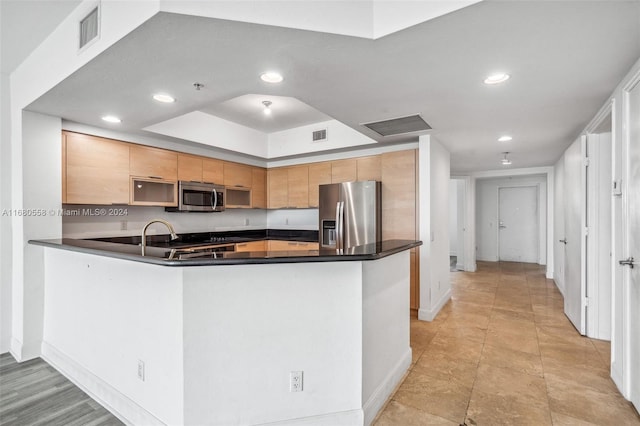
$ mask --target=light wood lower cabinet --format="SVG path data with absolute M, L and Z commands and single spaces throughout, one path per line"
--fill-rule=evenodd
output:
M 267 250 L 267 240 L 261 240 L 259 241 L 253 241 L 242 243 L 237 243 L 235 246 L 235 252 L 252 252 L 256 251 L 259 252 L 263 252 Z
M 70 132 L 65 132 L 66 138 L 66 149 L 62 156 L 66 159 L 65 176 L 63 176 L 63 184 L 66 179 L 66 196 L 62 196 L 68 204 L 94 204 L 98 205 L 129 204 L 129 144 L 102 138 Z
M 294 251 L 319 250 L 318 242 L 303 242 L 297 241 L 275 240 L 268 240 L 268 251 Z
M 420 294 L 419 281 L 419 248 L 414 248 L 410 250 L 410 308 L 415 310 L 419 309 Z

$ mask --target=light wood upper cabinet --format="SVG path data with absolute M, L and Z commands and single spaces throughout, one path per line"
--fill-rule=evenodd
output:
M 356 181 L 357 177 L 357 165 L 355 157 L 354 159 L 349 159 L 333 161 L 331 163 L 332 170 L 331 173 L 331 183 L 335 183 L 348 182 Z
M 251 166 L 230 162 L 224 162 L 224 185 L 227 186 L 236 187 L 251 188 L 252 182 L 252 170 Z
M 268 208 L 273 209 L 284 208 L 288 207 L 288 172 L 286 168 L 267 169 L 268 202 Z
M 309 190 L 309 184 L 308 165 L 300 165 L 287 168 L 288 174 L 288 208 L 309 208 L 309 198 L 308 194 Z
M 267 209 L 267 203 L 266 170 L 262 168 L 254 167 L 252 170 L 252 174 L 251 195 L 252 201 L 251 203 L 253 208 Z
M 381 181 L 382 177 L 381 162 L 381 158 L 380 154 L 375 156 L 371 156 L 356 158 L 357 170 L 357 181 L 366 181 L 370 180 Z
M 72 204 L 127 204 L 129 200 L 129 164 L 130 148 L 129 144 L 102 138 L 70 132 L 64 132 L 66 139 L 62 146 L 66 145 L 66 149 L 63 154 L 66 158 L 66 202 Z
M 131 145 L 129 173 L 133 176 L 160 178 L 166 180 L 177 180 L 178 156 L 176 152 L 161 149 L 138 145 Z
M 416 150 L 411 150 L 383 153 L 381 160 L 382 172 L 382 236 L 383 240 L 392 239 L 415 239 L 416 235 Z
M 332 168 L 330 162 L 323 162 L 319 163 L 313 163 L 308 165 L 308 203 L 309 207 L 315 208 L 319 207 L 319 185 L 331 183 L 331 174 Z
M 185 181 L 190 181 L 203 182 L 203 161 L 202 157 L 195 156 L 191 155 L 182 154 L 178 154 L 178 180 Z
M 202 178 L 203 182 L 213 183 L 222 185 L 224 182 L 224 161 L 220 160 L 207 158 L 203 158 L 202 163 Z

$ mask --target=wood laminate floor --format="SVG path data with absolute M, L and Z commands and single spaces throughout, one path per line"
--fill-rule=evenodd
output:
M 411 319 L 411 344 L 413 351 L 413 362 L 408 373 L 374 423 L 378 426 L 401 425 L 468 425 L 584 425 L 640 425 L 640 418 L 632 405 L 621 396 L 609 375 L 610 343 L 580 336 L 563 313 L 563 299 L 552 280 L 545 279 L 544 268 L 536 264 L 479 262 L 476 273 L 452 272 L 452 298 L 432 323 Z
M 432 323 L 411 319 L 411 344 L 413 351 L 413 362 L 407 375 L 374 422 L 376 426 L 447 425 L 555 425 L 640 425 L 640 418 L 631 404 L 622 397 L 609 377 L 610 343 L 581 337 L 563 314 L 563 299 L 552 281 L 545 279 L 543 266 L 518 263 L 480 263 L 477 273 L 452 272 L 452 299 Z M 0 425 L 54 425 L 75 426 L 118 425 L 122 423 L 42 360 L 38 359 L 19 364 L 8 354 L 0 355 Z
M 41 359 L 35 359 L 18 364 L 9 353 L 0 355 L 0 425 L 25 426 L 37 425 L 50 426 L 107 426 L 124 425 L 120 421 L 81 390 Z

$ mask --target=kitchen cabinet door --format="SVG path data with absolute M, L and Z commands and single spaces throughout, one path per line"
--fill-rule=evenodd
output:
M 220 160 L 207 158 L 203 158 L 202 163 L 202 178 L 203 182 L 212 183 L 223 185 L 224 183 L 224 161 Z
M 224 162 L 224 185 L 227 186 L 236 187 L 251 188 L 252 182 L 252 171 L 250 166 L 237 163 L 228 162 Z
M 131 145 L 129 174 L 133 176 L 157 178 L 170 181 L 177 180 L 178 156 L 176 152 L 139 145 Z
M 383 153 L 381 160 L 382 177 L 382 240 L 393 239 L 416 239 L 416 150 L 411 150 Z
M 268 208 L 271 209 L 286 208 L 288 205 L 288 172 L 287 168 L 279 168 L 275 169 L 268 169 L 267 174 L 268 196 Z
M 419 301 L 420 297 L 419 286 L 419 248 L 413 248 L 410 252 L 410 308 L 415 310 L 419 309 Z
M 126 143 L 72 132 L 65 132 L 66 138 L 66 202 L 72 204 L 97 204 L 104 205 L 129 203 L 129 165 L 130 145 Z
M 202 157 L 195 156 L 183 154 L 178 154 L 178 180 L 184 181 L 188 181 L 203 182 L 203 161 Z
M 62 204 L 67 203 L 67 174 L 66 167 L 67 159 L 66 155 L 67 147 L 67 136 L 66 132 L 62 132 L 62 151 L 61 149 L 62 156 L 62 162 L 61 166 L 62 174 Z
M 252 204 L 251 202 L 253 208 L 266 209 L 267 205 L 266 170 L 262 168 L 254 167 L 252 170 L 252 179 L 251 192 Z
M 370 180 L 381 181 L 382 170 L 381 169 L 381 156 L 378 155 L 374 156 L 361 157 L 356 159 L 357 169 L 357 181 L 366 181 Z
M 331 162 L 332 170 L 332 176 L 331 183 L 335 183 L 348 182 L 356 181 L 357 177 L 357 169 L 356 158 L 352 159 L 349 159 L 333 161 Z
M 322 162 L 320 163 L 313 163 L 308 165 L 308 179 L 309 183 L 308 188 L 308 201 L 309 207 L 315 208 L 319 207 L 319 185 L 331 183 L 331 162 Z
M 267 240 L 261 240 L 259 241 L 253 241 L 242 243 L 237 243 L 235 246 L 235 252 L 262 252 L 266 251 L 267 247 Z
M 309 199 L 308 192 L 309 188 L 308 169 L 308 165 L 292 166 L 288 168 L 288 208 L 309 208 Z

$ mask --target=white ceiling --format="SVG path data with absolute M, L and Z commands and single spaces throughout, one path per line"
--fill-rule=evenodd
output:
M 132 132 L 193 111 L 202 111 L 257 128 L 261 125 L 247 116 L 240 103 L 254 95 L 293 98 L 384 144 L 415 140 L 415 135 L 383 138 L 362 127 L 361 123 L 420 113 L 433 128 L 431 132 L 451 152 L 452 170 L 459 173 L 500 168 L 501 152 L 510 150 L 514 168 L 552 165 L 607 99 L 616 85 L 640 55 L 640 1 L 605 1 L 544 1 L 482 2 L 375 40 L 340 35 L 177 14 L 159 13 L 30 105 L 29 109 L 104 128 L 99 117 L 110 111 L 122 117 L 121 129 Z M 272 86 L 257 79 L 262 70 L 280 69 L 286 81 Z M 482 78 L 495 71 L 509 72 L 513 77 L 501 86 L 485 86 Z M 168 91 L 179 100 L 173 105 L 159 105 L 149 100 L 151 92 Z M 513 134 L 514 141 L 507 143 L 496 142 L 502 133 Z M 198 80 L 206 86 L 197 92 L 191 85 Z

